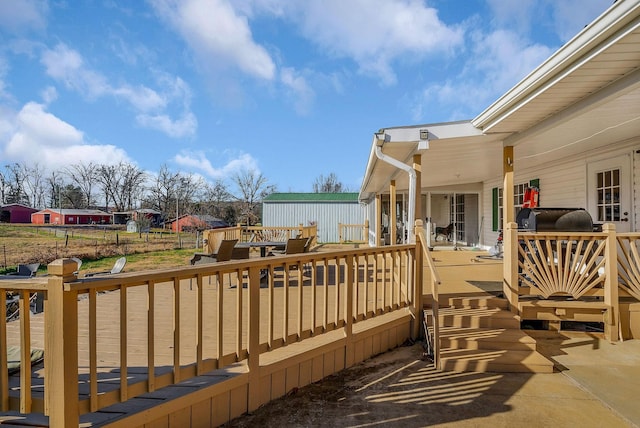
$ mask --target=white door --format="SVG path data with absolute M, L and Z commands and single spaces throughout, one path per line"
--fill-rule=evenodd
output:
M 613 158 L 589 163 L 587 168 L 588 178 L 588 209 L 595 223 L 613 223 L 616 227 L 616 231 L 628 233 L 631 229 L 632 209 L 631 197 L 630 155 L 624 155 Z

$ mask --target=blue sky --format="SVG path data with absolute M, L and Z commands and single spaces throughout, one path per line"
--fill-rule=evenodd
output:
M 374 131 L 384 127 L 472 119 L 611 5 L 613 0 L 163 0 L 134 1 L 98 0 L 0 0 L 0 162 L 38 163 L 52 170 L 79 162 L 114 163 L 126 160 L 153 174 L 165 163 L 171 170 L 200 175 L 206 180 L 227 179 L 241 169 L 258 169 L 280 191 L 310 192 L 316 177 L 334 172 L 351 191 L 359 190 Z

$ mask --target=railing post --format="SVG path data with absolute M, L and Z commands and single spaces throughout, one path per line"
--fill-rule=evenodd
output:
M 411 308 L 414 318 L 412 329 L 412 339 L 417 340 L 420 335 L 420 328 L 422 324 L 423 310 L 423 304 L 422 300 L 424 280 L 424 261 L 422 243 L 419 235 L 423 232 L 423 221 L 419 219 L 415 221 L 414 232 L 416 236 L 415 241 L 414 270 L 414 290 Z
M 338 223 L 339 239 L 339 243 L 343 244 L 343 228 L 342 223 Z
M 506 225 L 503 242 L 503 294 L 508 301 L 511 312 L 518 313 L 519 280 L 518 275 L 518 233 L 517 224 L 509 221 Z
M 604 300 L 607 310 L 604 321 L 605 333 L 605 339 L 612 341 L 619 341 L 619 307 L 618 284 L 617 240 L 615 225 L 610 223 L 603 224 L 603 231 L 606 235 L 605 260 L 605 271 Z
M 249 307 L 248 332 L 248 366 L 249 370 L 248 399 L 248 412 L 256 410 L 262 404 L 261 399 L 264 395 L 260 391 L 260 363 L 259 365 L 260 352 L 259 348 L 260 342 L 260 269 L 252 266 L 249 270 L 249 282 L 248 286 L 249 294 L 248 309 Z M 240 283 L 238 288 L 240 293 L 242 289 L 242 278 L 239 278 Z
M 49 426 L 54 428 L 61 427 L 77 427 L 79 423 L 78 370 L 78 320 L 77 291 L 65 290 L 65 282 L 74 282 L 77 278 L 74 272 L 77 268 L 77 263 L 70 259 L 58 259 L 48 265 L 48 278 L 45 320 L 45 413 L 49 415 Z
M 353 255 L 348 255 L 345 259 L 345 294 L 344 305 L 345 327 L 344 329 L 346 342 L 345 351 L 345 368 L 353 366 L 355 361 L 355 350 L 353 334 L 353 324 L 354 286 L 355 278 L 354 271 L 355 267 L 354 265 L 355 259 Z M 340 266 L 338 264 L 337 268 L 339 273 Z

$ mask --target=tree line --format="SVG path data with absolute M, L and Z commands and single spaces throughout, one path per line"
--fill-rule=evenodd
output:
M 60 170 L 49 171 L 41 164 L 10 163 L 0 170 L 0 205 L 18 203 L 38 209 L 51 208 L 74 209 L 99 209 L 109 212 L 120 212 L 138 209 L 152 209 L 161 213 L 164 219 L 175 218 L 176 214 L 208 215 L 225 220 L 229 224 L 254 224 L 260 220 L 261 200 L 276 190 L 276 186 L 268 183 L 267 178 L 253 170 L 243 170 L 234 174 L 231 178 L 233 189 L 222 178 L 209 183 L 198 175 L 173 171 L 164 163 L 156 174 L 147 173 L 132 163 L 122 161 L 118 164 L 74 163 Z M 326 177 L 320 175 L 313 184 L 313 191 L 317 193 L 335 193 L 347 190 L 332 172 Z

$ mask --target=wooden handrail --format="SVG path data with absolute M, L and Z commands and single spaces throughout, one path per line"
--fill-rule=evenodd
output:
M 17 288 L 26 296 L 33 290 L 43 290 L 47 295 L 44 320 L 47 342 L 45 357 L 44 397 L 31 397 L 28 370 L 25 371 L 21 400 L 9 399 L 8 379 L 0 375 L 0 402 L 4 410 L 46 411 L 55 422 L 51 426 L 77 425 L 76 417 L 215 369 L 246 360 L 249 370 L 259 370 L 257 357 L 261 354 L 318 335 L 341 329 L 345 331 L 347 341 L 353 341 L 350 331 L 358 322 L 411 307 L 413 297 L 409 292 L 415 245 L 400 245 L 258 258 L 142 272 L 133 272 L 83 279 L 72 274 L 76 264 L 67 259 L 51 263 L 48 278 L 0 282 L 0 293 Z M 79 362 L 63 356 L 68 354 L 82 357 L 90 385 L 87 398 L 80 399 L 78 394 Z M 0 345 L 7 340 L 6 330 L 19 322 L 0 322 Z M 144 379 L 127 371 L 131 366 L 148 368 Z M 119 379 L 119 383 L 101 381 L 109 367 L 108 377 Z M 6 370 L 6 359 L 0 358 L 0 371 Z M 25 332 L 20 337 L 22 346 L 30 335 Z M 185 316 L 193 316 L 195 322 L 186 324 Z M 250 382 L 259 382 L 261 376 L 257 372 Z M 27 326 L 30 320 L 26 315 L 21 323 Z M 29 361 L 23 358 L 23 367 L 29 367 Z
M 422 221 L 418 220 L 416 223 L 415 231 L 417 238 L 416 242 L 421 249 L 430 273 L 431 283 L 433 330 L 433 342 L 432 344 L 434 353 L 433 357 L 434 361 L 434 365 L 437 369 L 441 369 L 440 348 L 440 337 L 439 314 L 439 288 L 441 284 L 441 280 L 434 263 L 433 262 L 433 258 L 429 249 L 427 237 L 422 225 Z M 428 331 L 424 333 L 428 335 Z

